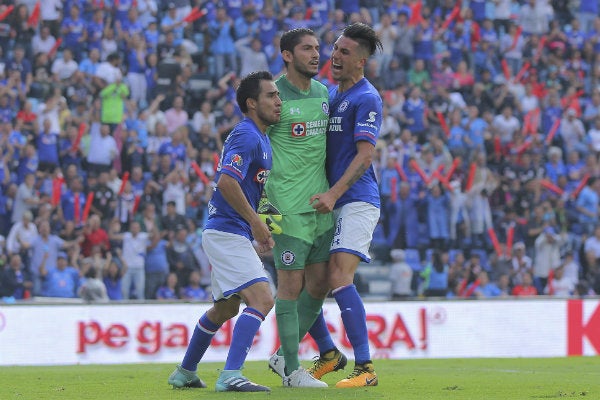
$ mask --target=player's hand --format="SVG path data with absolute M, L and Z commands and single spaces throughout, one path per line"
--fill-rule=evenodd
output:
M 282 215 L 278 214 L 259 214 L 260 219 L 266 224 L 272 234 L 280 234 L 283 232 L 281 226 L 276 223 L 276 222 L 280 222 L 282 219 Z
M 337 199 L 332 195 L 329 191 L 324 193 L 320 193 L 316 194 L 311 197 L 309 202 L 316 211 L 320 213 L 325 214 L 333 211 Z
M 274 242 L 272 238 L 270 230 L 266 223 L 265 224 L 259 216 L 255 222 L 251 223 L 251 227 L 252 235 L 257 243 L 259 248 L 259 252 L 265 252 L 269 250 L 274 246 Z

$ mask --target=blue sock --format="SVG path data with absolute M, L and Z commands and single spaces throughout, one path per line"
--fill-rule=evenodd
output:
M 227 370 L 240 370 L 243 365 L 254 338 L 261 324 L 265 317 L 260 311 L 250 307 L 246 307 L 242 312 L 235 325 L 233 332 L 231 344 L 226 361 L 224 369 Z
M 318 347 L 321 354 L 323 354 L 330 350 L 334 349 L 336 347 L 332 339 L 325 320 L 322 309 L 319 315 L 313 324 L 310 328 L 308 332 L 316 343 Z
M 363 303 L 354 284 L 335 289 L 332 293 L 341 311 L 341 315 L 348 338 L 353 347 L 356 364 L 362 364 L 370 360 L 370 356 L 367 327 L 366 322 L 366 314 Z
M 181 367 L 189 371 L 196 371 L 197 366 L 210 344 L 213 337 L 220 327 L 209 320 L 205 312 L 199 320 L 196 326 L 183 360 L 181 364 Z

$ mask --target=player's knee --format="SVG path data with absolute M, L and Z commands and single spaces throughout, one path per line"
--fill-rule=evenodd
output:
M 315 282 L 311 282 L 311 284 L 306 286 L 306 290 L 311 297 L 318 299 L 324 299 L 328 294 L 330 289 L 329 286 L 329 282 L 325 276 L 325 279 Z
M 266 316 L 271 310 L 274 306 L 274 300 L 272 296 L 264 296 L 256 300 L 255 304 L 251 305 L 250 306 L 258 310 L 264 315 Z

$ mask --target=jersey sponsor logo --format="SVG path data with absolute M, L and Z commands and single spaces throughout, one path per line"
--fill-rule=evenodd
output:
M 266 182 L 270 172 L 270 170 L 263 169 L 259 169 L 257 172 L 257 173 L 254 178 L 254 181 L 264 185 Z
M 302 122 L 298 122 L 300 123 L 292 123 L 291 126 L 291 132 L 293 137 L 297 137 L 306 136 L 306 123 Z
M 327 102 L 323 102 L 322 105 L 322 111 L 326 114 L 328 115 L 329 113 L 329 104 Z
M 349 101 L 348 100 L 344 100 L 338 107 L 338 112 L 343 112 L 347 109 L 349 105 Z
M 375 122 L 375 118 L 377 114 L 377 112 L 369 112 L 369 118 L 365 121 L 367 122 L 371 122 L 369 123 Z
M 243 160 L 241 156 L 239 154 L 235 154 L 231 156 L 231 160 L 232 164 L 234 164 L 238 166 L 240 166 L 243 164 Z
M 294 263 L 295 261 L 295 255 L 292 251 L 288 250 L 286 250 L 282 252 L 281 256 L 281 260 L 284 265 L 288 265 L 288 266 Z
M 301 113 L 301 111 L 299 107 L 290 107 L 290 115 L 300 115 Z

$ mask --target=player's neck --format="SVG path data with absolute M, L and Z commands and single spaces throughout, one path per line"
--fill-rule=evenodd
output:
M 264 135 L 266 131 L 268 126 L 256 113 L 250 112 L 246 116 L 251 119 L 255 124 L 263 135 Z
M 348 90 L 361 80 L 365 76 L 363 74 L 359 75 L 353 76 L 346 80 L 340 81 L 338 85 L 338 92 L 344 92 Z
M 305 92 L 309 90 L 311 86 L 311 78 L 305 76 L 297 72 L 292 70 L 287 70 L 286 77 L 289 82 L 294 86 L 300 90 Z

